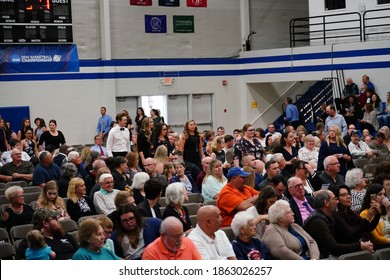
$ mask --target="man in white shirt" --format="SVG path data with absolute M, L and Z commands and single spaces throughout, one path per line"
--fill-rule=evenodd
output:
M 220 210 L 215 206 L 207 205 L 200 208 L 197 213 L 197 225 L 195 229 L 189 234 L 188 238 L 192 240 L 201 255 L 202 259 L 207 260 L 236 260 L 236 257 L 234 251 L 230 242 L 224 231 L 219 229 L 222 221 L 221 214 Z
M 353 160 L 364 158 L 371 158 L 374 156 L 374 152 L 368 145 L 368 144 L 363 141 L 359 140 L 359 135 L 357 130 L 353 130 L 350 135 L 351 141 L 348 145 L 348 148 L 351 154 Z
M 124 113 L 120 113 L 116 116 L 116 120 L 118 125 L 112 128 L 109 133 L 107 141 L 107 152 L 108 156 L 114 156 L 112 157 L 121 156 L 125 157 L 130 150 L 131 145 L 130 132 L 126 127 L 127 123 L 127 118 Z

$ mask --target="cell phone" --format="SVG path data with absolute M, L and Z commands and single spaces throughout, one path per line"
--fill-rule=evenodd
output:
M 327 190 L 329 188 L 330 184 L 322 184 L 321 190 Z
M 370 197 L 371 200 L 376 200 L 377 196 L 376 194 L 371 194 Z

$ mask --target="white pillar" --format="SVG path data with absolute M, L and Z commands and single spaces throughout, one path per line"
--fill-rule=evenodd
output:
M 245 50 L 246 49 L 245 44 L 246 46 L 246 40 L 250 32 L 250 21 L 249 4 L 249 0 L 240 0 L 240 13 L 241 33 L 241 45 L 244 47 L 241 49 Z
M 110 26 L 109 5 L 109 0 L 99 0 L 100 18 L 100 27 L 101 49 L 101 59 L 104 60 L 111 60 L 111 47 L 110 30 Z

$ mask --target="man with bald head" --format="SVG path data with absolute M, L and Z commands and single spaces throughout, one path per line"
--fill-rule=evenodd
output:
M 160 229 L 160 237 L 147 246 L 142 256 L 142 260 L 200 260 L 201 257 L 197 249 L 192 241 L 187 237 L 183 236 L 183 226 L 180 220 L 175 217 L 171 216 L 165 219 L 162 223 Z
M 162 184 L 163 190 L 162 196 L 165 196 L 165 189 L 168 185 L 167 179 L 161 174 L 157 173 L 156 168 L 157 163 L 156 162 L 154 158 L 149 158 L 151 157 L 147 158 L 146 158 L 143 166 L 144 166 L 145 171 L 150 177 L 150 179 L 154 178 L 160 182 Z
M 13 161 L 8 163 L 1 167 L 0 172 L 0 181 L 4 182 L 19 181 L 25 181 L 29 184 L 32 180 L 34 168 L 32 163 L 28 161 L 22 161 L 22 155 L 20 150 L 16 148 L 12 150 L 10 155 Z
M 207 205 L 200 208 L 197 213 L 197 225 L 194 230 L 192 230 L 188 237 L 193 241 L 199 252 L 203 260 L 236 260 L 236 257 L 234 251 L 230 242 L 224 231 L 220 230 L 220 226 L 222 221 L 221 213 L 217 206 Z
M 86 195 L 89 195 L 92 189 L 96 183 L 96 177 L 98 169 L 102 167 L 106 167 L 106 165 L 105 161 L 101 159 L 98 159 L 94 161 L 92 165 L 92 169 L 85 179 L 84 178 L 86 189 Z

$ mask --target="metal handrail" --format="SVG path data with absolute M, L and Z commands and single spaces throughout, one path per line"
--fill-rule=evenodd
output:
M 368 10 L 363 13 L 363 37 L 364 41 L 366 40 L 366 36 L 369 35 L 387 34 L 390 33 L 390 31 L 370 32 L 367 31 L 371 28 L 378 27 L 383 27 L 385 26 L 390 27 L 390 22 L 386 24 L 368 24 L 369 22 L 370 21 L 382 19 L 389 19 L 390 17 L 389 15 L 382 16 L 378 16 L 376 15 L 380 12 L 386 11 L 390 11 L 390 8 L 382 8 L 384 9 L 380 9 Z M 372 17 L 369 17 L 369 13 L 370 14 L 374 13 L 377 14 Z
M 330 15 L 325 15 L 292 19 L 290 22 L 290 47 L 295 47 L 295 42 L 308 42 L 312 40 L 323 40 L 323 43 L 326 44 L 326 40 L 333 38 L 355 37 L 359 37 L 361 42 L 363 40 L 362 29 L 362 22 L 360 13 L 356 12 L 351 12 L 347 13 L 343 13 Z M 353 30 L 359 31 L 355 34 L 353 33 L 349 33 L 345 35 L 337 35 L 327 36 L 327 32 L 344 31 L 355 31 Z M 346 23 L 356 23 L 356 26 L 352 26 L 339 28 L 330 27 L 333 25 L 342 24 Z M 316 34 L 318 33 L 322 33 L 322 36 L 313 38 L 310 38 L 310 34 Z M 311 30 L 309 29 L 316 26 L 323 27 L 319 30 Z M 303 36 L 309 36 L 309 38 L 299 39 L 295 38 L 298 36 Z M 347 16 L 352 16 L 356 18 L 343 19 L 341 18 Z M 320 22 L 309 23 L 316 19 L 321 19 Z M 340 17 L 341 19 L 337 19 L 332 21 L 328 20 L 336 17 Z M 304 28 L 306 30 L 300 31 L 298 30 Z

